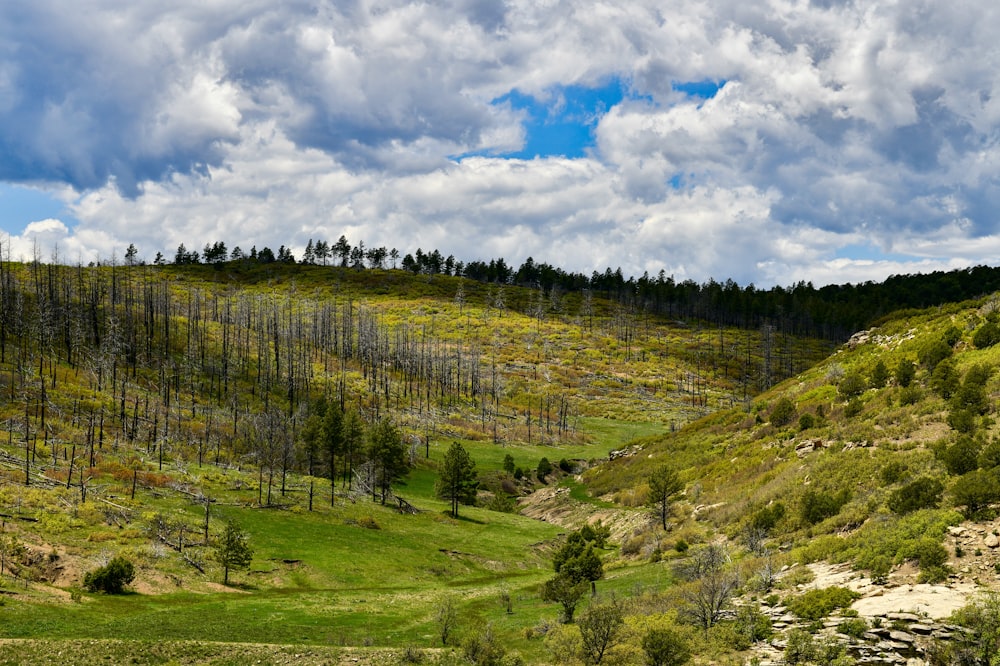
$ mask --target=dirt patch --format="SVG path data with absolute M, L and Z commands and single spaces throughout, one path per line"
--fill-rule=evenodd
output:
M 598 521 L 610 528 L 612 541 L 620 541 L 633 533 L 636 529 L 649 523 L 649 512 L 626 509 L 599 507 L 572 499 L 568 487 L 543 487 L 518 501 L 519 511 L 522 515 L 572 530 L 578 529 L 586 524 L 594 524 Z

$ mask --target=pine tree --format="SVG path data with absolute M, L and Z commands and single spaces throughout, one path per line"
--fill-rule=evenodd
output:
M 239 569 L 245 569 L 249 567 L 253 556 L 253 550 L 249 544 L 249 537 L 236 522 L 228 522 L 225 531 L 215 546 L 215 558 L 224 568 L 224 584 L 228 585 L 228 577 L 230 568 Z
M 474 503 L 478 487 L 477 473 L 475 469 L 475 464 L 465 449 L 458 442 L 454 442 L 445 454 L 444 463 L 437 487 L 437 496 L 451 501 L 451 513 L 454 518 L 458 518 L 458 509 L 459 503 L 470 504 Z

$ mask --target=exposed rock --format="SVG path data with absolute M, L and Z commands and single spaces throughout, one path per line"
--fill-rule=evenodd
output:
M 984 545 L 989 548 L 994 549 L 1000 546 L 1000 539 L 994 534 L 989 534 L 984 541 Z
M 886 615 L 887 619 L 896 621 L 913 622 L 918 622 L 921 618 L 915 614 L 902 612 L 891 612 Z

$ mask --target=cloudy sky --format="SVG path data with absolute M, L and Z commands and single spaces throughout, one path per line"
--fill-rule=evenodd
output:
M 904 1 L 778 0 L 506 0 L 32 0 L 0 3 L 0 225 L 15 257 L 39 253 L 71 262 L 120 257 L 131 242 L 146 259 L 219 240 L 242 248 L 287 245 L 299 254 L 309 239 L 348 240 L 410 252 L 435 248 L 464 260 L 503 257 L 515 266 L 528 256 L 579 272 L 620 266 L 628 276 L 665 271 L 679 279 L 734 279 L 741 284 L 842 283 L 1000 261 L 1000 46 L 1000 9 L 993 0 Z

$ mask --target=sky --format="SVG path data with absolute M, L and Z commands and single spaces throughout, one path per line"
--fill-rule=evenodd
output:
M 733 280 L 758 287 L 876 281 L 892 275 L 1000 264 L 1000 5 L 990 0 L 855 0 L 423 0 L 34 0 L 0 3 L 0 240 L 13 257 L 77 263 L 120 258 L 131 243 L 145 260 L 222 240 L 229 247 L 289 247 L 298 255 L 311 239 L 396 248 L 402 253 L 436 249 L 466 262 L 501 257 L 516 267 L 528 256 L 576 272 L 621 268 L 627 276 L 664 272 L 678 280 Z

